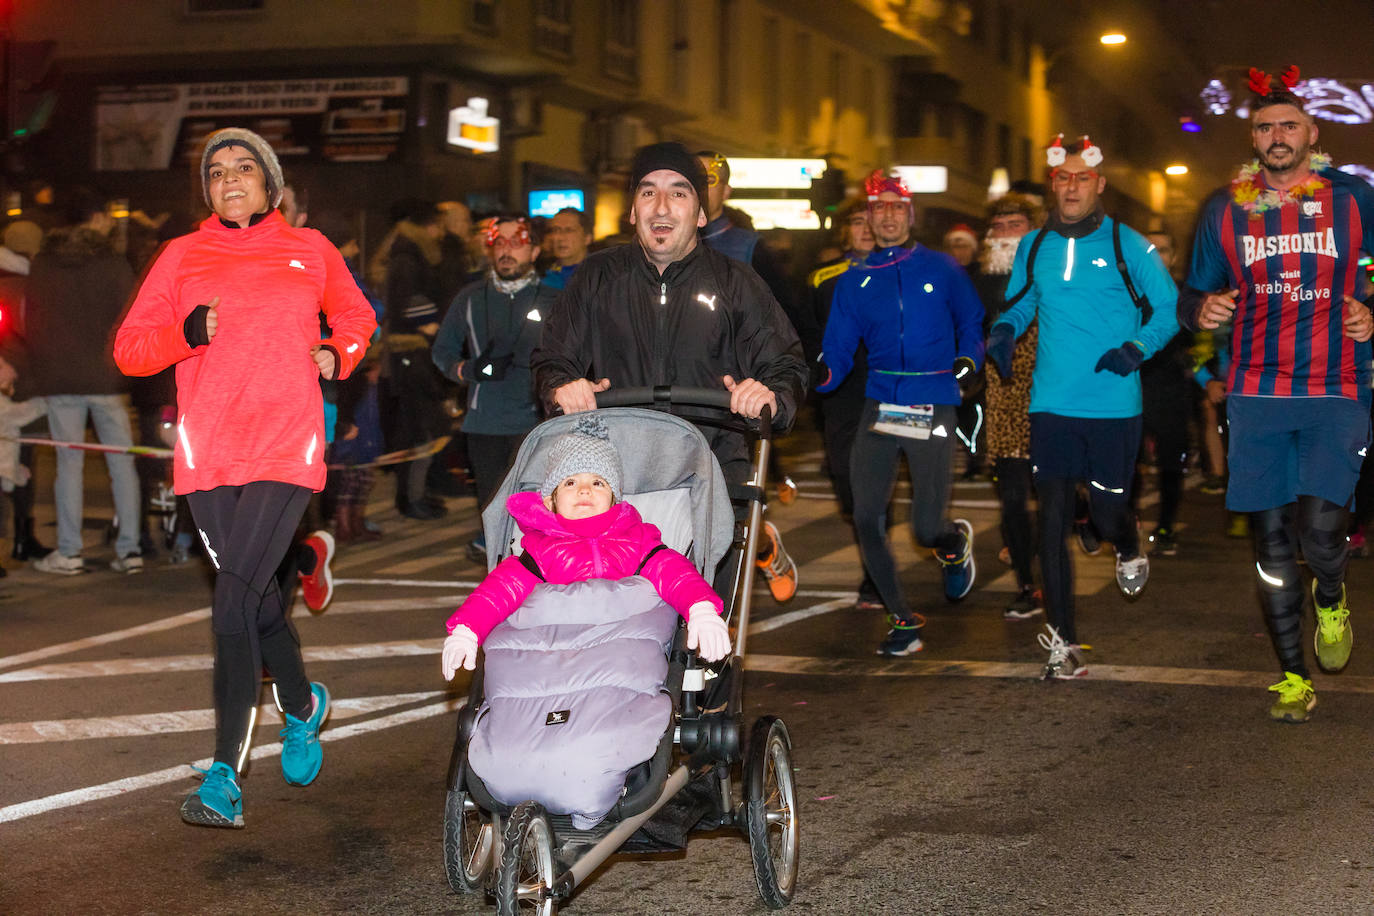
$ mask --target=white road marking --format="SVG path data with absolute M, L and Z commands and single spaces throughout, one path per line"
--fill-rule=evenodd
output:
M 186 779 L 191 775 L 184 764 L 161 770 L 53 795 L 0 808 L 1 823 L 115 796 L 141 789 Z M 326 728 L 320 735 L 321 742 L 328 742 L 397 726 L 455 711 L 465 705 L 466 699 L 447 700 L 344 726 L 336 729 Z M 252 748 L 251 760 L 280 756 L 282 744 L 278 743 Z M 194 766 L 206 769 L 212 762 L 211 757 L 195 761 Z
M 771 617 L 750 625 L 748 631 L 751 636 L 776 629 L 825 613 L 853 607 L 857 597 L 857 593 L 847 593 L 846 597 Z
M 198 709 L 145 714 L 0 724 L 0 745 L 146 736 L 209 730 L 214 727 L 214 709 Z M 445 694 L 442 690 L 380 696 L 336 699 L 331 702 L 329 722 L 356 717 L 400 705 L 431 700 Z M 259 728 L 279 728 L 281 717 L 273 703 L 260 705 L 258 718 Z
M 0 669 L 12 667 L 113 642 L 146 634 L 170 629 L 210 618 L 210 608 L 206 607 L 124 629 L 96 635 L 69 642 L 51 645 L 27 652 L 0 658 Z
M 956 660 L 892 659 L 840 657 L 807 657 L 751 654 L 745 658 L 745 670 L 782 674 L 821 675 L 859 677 L 961 677 L 1039 679 L 1044 662 L 999 662 Z M 1097 664 L 1089 652 L 1087 660 L 1088 673 L 1074 682 L 1109 681 L 1123 683 L 1146 683 L 1205 687 L 1265 688 L 1274 681 L 1274 673 L 1225 669 L 1207 669 Z M 1316 691 L 1361 694 L 1374 693 L 1374 677 L 1347 675 L 1327 678 L 1317 675 L 1313 678 Z
M 213 669 L 213 656 L 206 654 L 199 654 L 59 663 L 0 674 L 0 683 L 110 676 L 121 676 L 204 670 Z M 410 640 L 352 645 L 302 648 L 302 657 L 307 662 L 328 662 L 438 654 L 442 647 L 442 637 L 420 642 Z

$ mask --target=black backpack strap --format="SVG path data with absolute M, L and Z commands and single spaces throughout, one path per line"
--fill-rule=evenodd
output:
M 1134 305 L 1139 309 L 1142 317 L 1141 321 L 1142 325 L 1148 323 L 1152 317 L 1153 309 L 1147 297 L 1142 296 L 1137 292 L 1125 261 L 1120 234 L 1120 221 L 1112 219 L 1112 236 L 1117 268 L 1124 282 L 1127 291 Z
M 527 551 L 520 554 L 518 558 L 521 564 L 534 576 L 541 582 L 547 581 L 542 574 L 536 561 L 530 553 Z
M 654 555 L 661 551 L 668 549 L 665 544 L 659 543 L 648 552 L 641 561 L 635 572 L 636 576 L 640 575 L 647 564 Z
M 1024 287 L 1013 296 L 1005 300 L 1004 311 L 1012 307 L 1024 297 L 1030 290 L 1033 284 L 1035 260 L 1042 242 L 1048 231 L 1048 227 L 1042 227 L 1032 241 L 1026 264 L 1026 282 Z

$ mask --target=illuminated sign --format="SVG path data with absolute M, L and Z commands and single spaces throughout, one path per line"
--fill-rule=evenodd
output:
M 827 168 L 825 159 L 761 158 L 729 157 L 731 188 L 760 189 L 787 189 L 810 190 L 812 180 L 822 178 Z
M 820 217 L 812 210 L 809 200 L 793 199 L 744 199 L 732 197 L 729 203 L 733 207 L 743 210 L 751 217 L 755 229 L 761 230 L 774 228 L 789 229 L 821 229 Z
M 478 153 L 491 153 L 499 150 L 499 119 L 488 115 L 488 102 L 486 98 L 476 97 L 467 99 L 467 105 L 450 111 L 447 134 L 447 142 L 451 145 L 471 150 Z
M 897 166 L 892 170 L 897 173 L 909 190 L 913 193 L 942 193 L 946 191 L 948 186 L 948 169 L 944 166 Z
M 528 195 L 528 215 L 551 217 L 568 207 L 581 211 L 585 211 L 585 198 L 583 189 L 559 189 L 555 190 L 540 190 L 530 191 Z

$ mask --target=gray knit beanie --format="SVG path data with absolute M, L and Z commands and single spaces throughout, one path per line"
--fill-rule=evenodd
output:
M 201 160 L 201 174 L 206 204 L 213 210 L 208 187 L 208 170 L 211 157 L 219 150 L 229 146 L 238 146 L 249 150 L 263 171 L 266 183 L 266 190 L 270 210 L 279 207 L 284 190 L 284 182 L 282 170 L 275 152 L 265 139 L 254 132 L 244 128 L 232 127 L 217 131 L 208 137 Z
M 603 420 L 592 411 L 579 416 L 572 431 L 560 437 L 550 449 L 548 460 L 548 473 L 540 491 L 541 497 L 547 499 L 562 481 L 573 475 L 586 472 L 598 475 L 610 485 L 615 500 L 621 500 L 623 471 L 620 457 L 615 447 L 609 440 L 609 434 Z

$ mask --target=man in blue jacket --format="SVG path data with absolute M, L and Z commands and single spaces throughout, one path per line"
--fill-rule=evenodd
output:
M 1044 678 L 1070 678 L 1086 673 L 1075 629 L 1071 559 L 1064 543 L 1073 519 L 1076 482 L 1087 480 L 1093 520 L 1098 530 L 1116 546 L 1116 582 L 1126 598 L 1138 598 L 1148 580 L 1148 559 L 1142 553 L 1128 498 L 1142 429 L 1139 365 L 1177 334 L 1176 287 L 1148 240 L 1104 215 L 1099 199 L 1106 183 L 1099 171 L 1102 152 L 1086 137 L 1067 148 L 1057 139 L 1047 152 L 1056 207 L 1045 229 L 1019 246 L 1008 287 L 1013 304 L 991 329 L 986 352 L 1004 376 L 1010 374 L 1014 341 L 1038 316 L 1039 334 L 1030 403 L 1032 464 L 1039 502 L 1041 563 L 1049 633 L 1038 638 L 1050 654 Z
M 836 389 L 853 368 L 856 349 L 862 340 L 867 350 L 869 367 L 864 408 L 850 458 L 855 527 L 864 564 L 890 614 L 891 629 L 876 651 L 883 656 L 906 656 L 924 647 L 920 635 L 925 620 L 911 610 L 902 593 L 887 536 L 887 507 L 893 491 L 899 455 L 905 454 L 912 483 L 911 525 L 917 543 L 932 548 L 942 567 L 946 598 L 960 601 L 972 587 L 975 571 L 972 553 L 973 528 L 967 520 L 945 518 L 950 489 L 951 445 L 961 398 L 959 380 L 977 371 L 983 360 L 983 306 L 967 274 L 950 256 L 910 242 L 914 214 L 910 194 L 900 179 L 877 171 L 866 182 L 870 223 L 877 246 L 862 263 L 839 276 L 823 340 L 822 360 L 829 373 L 817 390 L 827 392 Z

